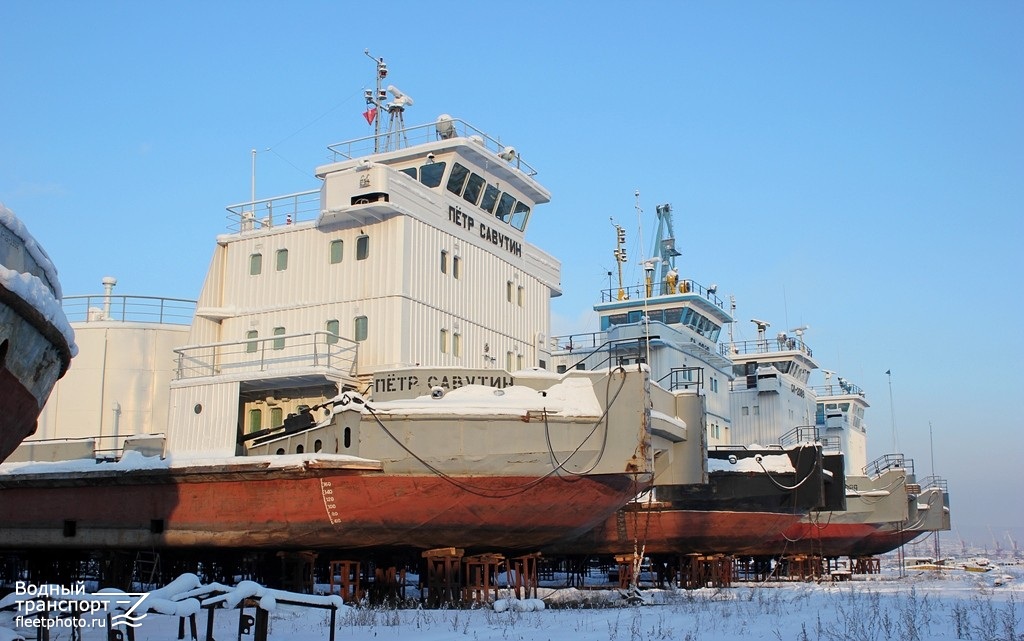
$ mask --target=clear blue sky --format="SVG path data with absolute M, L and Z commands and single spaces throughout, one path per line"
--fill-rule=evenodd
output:
M 594 330 L 590 309 L 613 266 L 611 217 L 629 229 L 631 258 L 649 253 L 656 203 L 673 203 L 680 272 L 737 299 L 737 338 L 754 338 L 753 316 L 772 321 L 772 331 L 810 324 L 806 339 L 824 367 L 841 373 L 868 391 L 871 457 L 892 451 L 894 422 L 900 449 L 916 460 L 919 477 L 930 474 L 929 422 L 933 427 L 936 472 L 949 479 L 957 529 L 980 542 L 1013 528 L 1024 539 L 1022 418 L 1017 402 L 1024 377 L 1022 258 L 1024 185 L 1024 4 L 1017 2 L 510 2 L 461 5 L 414 2 L 39 2 L 0 0 L 0 199 L 24 220 L 58 265 L 66 294 L 96 293 L 105 274 L 118 277 L 118 293 L 197 297 L 217 233 L 225 230 L 224 206 L 250 197 L 250 149 L 258 149 L 258 197 L 314 188 L 313 167 L 327 158 L 326 144 L 366 134 L 362 89 L 373 84 L 373 66 L 363 49 L 387 60 L 393 82 L 416 100 L 405 116 L 408 124 L 432 121 L 441 112 L 460 117 L 516 146 L 553 194 L 552 203 L 535 211 L 528 239 L 562 259 L 564 296 L 554 302 L 556 332 Z M 644 248 L 637 245 L 635 190 L 645 211 Z

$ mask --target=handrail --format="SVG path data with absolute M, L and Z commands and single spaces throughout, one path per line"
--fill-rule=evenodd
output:
M 575 350 L 580 349 L 597 348 L 605 336 L 605 332 L 588 332 L 590 333 L 570 334 L 551 337 L 552 347 L 553 351 L 567 351 L 571 353 Z
M 781 436 L 778 441 L 783 446 L 792 444 L 805 443 L 815 443 L 819 442 L 819 433 L 817 427 L 813 425 L 802 425 L 792 429 Z
M 328 145 L 328 149 L 334 154 L 336 160 L 340 159 L 347 160 L 409 146 L 453 138 L 470 138 L 495 154 L 508 154 L 514 166 L 530 176 L 534 176 L 539 172 L 520 158 L 518 153 L 513 150 L 509 153 L 509 147 L 476 127 L 458 118 L 451 118 L 444 123 L 434 122 L 412 126 L 390 134 L 370 135 Z M 449 122 L 452 128 L 445 131 Z M 393 146 L 389 143 L 392 139 L 396 142 Z
M 779 337 L 726 343 L 719 344 L 719 350 L 722 355 L 735 355 L 784 352 L 789 351 L 799 351 L 809 356 L 813 356 L 812 350 L 799 338 L 784 336 Z
M 943 493 L 948 492 L 948 481 L 941 477 L 933 475 L 921 480 L 920 484 L 923 490 L 934 487 L 940 489 Z
M 634 285 L 610 288 L 601 290 L 601 303 L 615 302 L 640 301 L 646 299 L 651 302 L 660 297 L 675 296 L 687 296 L 704 298 L 711 302 L 720 309 L 725 310 L 724 302 L 717 296 L 715 287 L 708 288 L 691 279 L 682 279 L 675 286 L 670 288 L 666 282 L 652 283 L 649 287 L 645 285 Z
M 670 391 L 674 391 L 678 389 L 684 389 L 688 390 L 693 387 L 699 390 L 704 388 L 704 367 L 674 367 L 665 375 L 656 381 L 660 386 Z M 696 380 L 692 380 L 689 376 L 693 372 L 697 373 Z M 663 384 L 667 379 L 668 383 L 667 386 Z
M 242 233 L 272 228 L 276 226 L 286 226 L 303 221 L 318 218 L 320 211 L 320 189 L 305 191 L 235 204 L 227 207 L 229 223 L 228 228 L 230 232 Z
M 195 313 L 196 300 L 163 297 L 104 294 L 85 295 L 65 296 L 62 302 L 64 312 L 70 322 L 87 322 L 110 321 L 190 325 Z
M 354 376 L 359 343 L 324 331 L 317 331 L 181 347 L 173 351 L 177 354 L 176 380 L 229 374 L 290 370 L 307 367 L 320 368 L 335 371 L 347 376 Z
M 841 452 L 842 447 L 841 438 L 836 436 L 828 436 L 820 439 L 822 446 L 822 452 Z
M 914 475 L 914 465 L 913 460 L 905 457 L 900 453 L 886 454 L 876 459 L 863 468 L 863 473 L 867 475 L 872 475 L 876 476 L 890 469 L 905 469 L 909 475 Z
M 616 339 L 607 341 L 595 349 L 592 350 L 581 359 L 566 369 L 584 369 L 580 366 L 585 363 L 592 357 L 606 351 L 608 356 L 591 366 L 591 370 L 598 369 L 607 363 L 613 362 L 616 357 L 621 358 L 624 354 L 615 352 L 613 348 L 621 344 L 637 343 L 638 345 L 645 342 L 661 338 L 655 334 L 651 336 L 642 336 L 620 339 Z M 638 358 L 643 358 L 643 355 L 639 355 Z
M 811 386 L 812 391 L 821 399 L 821 397 L 845 395 L 858 395 L 864 398 L 865 392 L 860 387 L 845 381 L 838 383 L 831 383 L 827 385 Z

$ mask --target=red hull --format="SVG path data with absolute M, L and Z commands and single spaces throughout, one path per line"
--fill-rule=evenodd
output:
M 59 330 L 34 307 L 0 284 L 0 462 L 6 459 L 26 437 L 35 432 L 38 417 L 55 383 L 67 370 L 71 357 L 70 347 Z
M 816 554 L 827 557 L 852 556 L 870 556 L 871 554 L 861 553 L 862 542 L 878 533 L 881 528 L 887 525 L 882 523 L 841 523 L 837 522 L 817 523 L 800 522 L 785 531 L 783 537 L 776 541 L 777 554 L 790 553 Z
M 41 410 L 37 400 L 10 371 L 5 368 L 0 359 L 0 462 L 7 458 L 21 443 L 24 439 L 35 432 L 38 416 Z
M 925 532 L 905 530 L 901 531 L 889 530 L 877 530 L 858 542 L 848 554 L 855 557 L 875 556 L 891 552 L 921 536 Z
M 596 529 L 569 543 L 550 547 L 551 552 L 579 554 L 599 553 L 612 554 L 633 552 L 634 542 L 643 546 L 647 554 L 719 553 L 752 555 L 765 554 L 766 546 L 788 528 L 798 523 L 803 514 L 765 512 L 705 511 L 630 507 L 608 518 Z
M 558 540 L 579 535 L 594 527 L 635 495 L 638 487 L 627 474 L 577 478 L 462 477 L 451 481 L 434 476 L 393 476 L 353 463 L 321 462 L 287 468 L 260 469 L 254 464 L 168 470 L 138 470 L 104 473 L 77 473 L 45 481 L 27 475 L 0 477 L 0 546 L 100 548 L 130 547 L 357 548 L 385 546 L 442 547 L 534 550 Z

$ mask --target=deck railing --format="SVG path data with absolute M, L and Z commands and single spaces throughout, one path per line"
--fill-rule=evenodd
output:
M 635 285 L 609 288 L 601 291 L 601 302 L 604 303 L 629 300 L 640 301 L 647 299 L 651 302 L 658 302 L 651 299 L 667 296 L 689 295 L 698 296 L 706 299 L 719 308 L 724 310 L 724 303 L 717 295 L 717 287 L 706 287 L 690 279 L 682 279 L 671 289 L 666 282 L 652 283 L 649 287 L 645 285 Z
M 938 476 L 928 476 L 921 480 L 920 484 L 923 490 L 929 489 L 933 487 L 940 489 L 944 493 L 948 492 L 948 483 L 946 479 Z
M 154 323 L 184 325 L 191 324 L 197 304 L 195 300 L 160 297 L 105 294 L 68 296 L 63 298 L 62 307 L 69 321 L 74 322 L 87 322 L 110 321 Z
M 838 383 L 831 383 L 827 385 L 814 386 L 811 388 L 819 399 L 823 397 L 843 395 L 854 395 L 865 396 L 865 392 L 859 386 L 845 381 Z
M 841 452 L 841 438 L 833 436 L 831 437 L 824 437 L 820 439 L 823 452 Z
M 268 229 L 277 226 L 285 226 L 305 220 L 312 220 L 318 217 L 320 212 L 320 190 L 316 189 L 236 204 L 227 207 L 229 223 L 228 230 L 237 233 Z
M 358 347 L 357 343 L 328 332 L 314 332 L 283 335 L 185 347 L 174 350 L 177 355 L 176 379 L 185 379 L 230 374 L 267 373 L 275 370 L 286 371 L 307 368 L 320 368 L 335 371 L 345 376 L 354 376 Z
M 328 149 L 333 152 L 336 160 L 346 160 L 420 144 L 459 137 L 472 138 L 489 150 L 498 155 L 506 154 L 511 164 L 530 176 L 536 175 L 537 171 L 508 146 L 461 119 L 450 119 L 443 122 L 434 122 L 382 133 L 378 136 L 372 135 L 328 145 Z
M 779 437 L 779 444 L 784 446 L 795 445 L 801 443 L 814 443 L 819 441 L 819 435 L 817 427 L 812 425 L 803 425 L 794 428 Z
M 873 461 L 863 468 L 863 473 L 867 475 L 876 476 L 890 469 L 905 469 L 909 475 L 914 475 L 914 465 L 913 460 L 905 457 L 901 454 L 897 453 L 886 454 Z
M 724 343 L 719 345 L 719 350 L 722 355 L 735 355 L 760 354 L 793 351 L 799 351 L 809 356 L 813 356 L 812 350 L 799 338 L 784 336 L 780 336 L 775 338 Z

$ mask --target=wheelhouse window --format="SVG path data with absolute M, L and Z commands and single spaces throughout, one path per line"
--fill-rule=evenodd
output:
M 288 249 L 281 249 L 276 252 L 276 271 L 285 271 L 288 266 Z
M 467 179 L 470 173 L 469 169 L 456 162 L 453 167 L 447 183 L 447 189 L 451 192 L 457 195 L 461 195 Z
M 409 176 L 415 180 L 417 179 L 417 168 L 413 167 L 409 168 L 401 169 L 400 171 L 405 174 Z
M 257 275 L 261 274 L 262 270 L 262 253 L 255 253 L 250 255 L 249 268 L 250 275 Z
M 368 330 L 368 322 L 366 316 L 359 316 L 354 319 L 354 334 L 355 340 L 361 342 L 367 340 Z
M 368 235 L 361 235 L 357 237 L 356 252 L 356 260 L 365 260 L 368 258 L 369 246 L 369 239 Z
M 513 196 L 504 192 L 498 202 L 497 208 L 495 212 L 495 217 L 500 220 L 507 222 L 515 204 L 516 200 Z
M 446 166 L 446 162 L 434 162 L 421 166 L 420 171 L 420 181 L 424 186 L 432 188 L 437 187 L 441 184 L 442 179 Z
M 469 178 L 463 196 L 464 200 L 475 205 L 479 199 L 485 182 L 484 178 L 474 173 Z
M 511 225 L 517 230 L 521 231 L 525 228 L 530 212 L 529 206 L 522 202 L 517 202 L 512 212 Z
M 329 246 L 329 256 L 330 264 L 337 264 L 342 262 L 344 244 L 343 240 L 333 240 Z
M 493 213 L 496 204 L 501 191 L 493 185 L 488 184 L 484 192 L 480 205 L 481 208 L 488 213 Z

